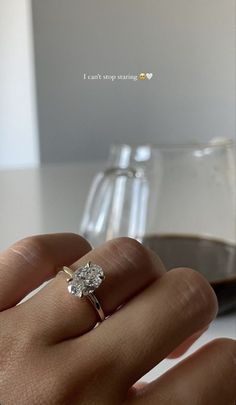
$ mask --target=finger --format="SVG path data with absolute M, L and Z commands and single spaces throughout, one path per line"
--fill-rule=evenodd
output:
M 208 326 L 204 328 L 200 331 L 194 334 L 187 339 L 178 347 L 171 353 L 168 356 L 169 359 L 175 359 L 183 355 L 196 341 L 197 340 L 202 336 L 204 332 L 208 329 L 209 325 L 206 325 Z
M 155 381 L 147 385 L 137 393 L 134 391 L 129 404 L 136 405 L 170 404 L 181 405 L 235 405 L 236 397 L 236 342 L 229 339 L 220 339 L 212 342 L 201 349 L 169 371 Z
M 20 301 L 30 292 L 47 280 L 54 277 L 60 266 L 70 264 L 89 251 L 91 248 L 87 241 L 78 235 L 70 233 L 57 233 L 59 234 L 43 235 L 29 237 L 19 241 L 3 252 L 0 256 L 0 311 L 16 305 Z
M 131 386 L 190 336 L 208 325 L 215 316 L 217 311 L 217 299 L 212 289 L 206 280 L 198 273 L 189 269 L 176 269 L 168 272 L 151 285 L 92 332 L 86 336 L 87 342 L 94 346 L 96 351 L 100 351 L 100 356 L 108 356 L 114 365 L 117 384 L 121 384 L 126 389 Z M 99 346 L 100 341 L 104 342 L 102 348 Z
M 105 280 L 96 291 L 96 295 L 101 305 L 106 316 L 110 314 L 153 281 L 164 272 L 162 264 L 156 255 L 151 250 L 147 249 L 137 241 L 129 238 L 118 238 L 94 249 L 70 267 L 74 269 L 90 261 L 97 264 L 103 268 L 105 275 Z M 68 293 L 66 279 L 61 273 L 30 300 L 25 303 L 27 313 L 27 317 L 32 316 L 31 329 L 35 324 L 35 329 L 36 333 L 44 333 L 47 338 L 54 341 L 59 341 L 80 335 L 91 329 L 96 325 L 98 318 L 96 311 L 91 304 L 86 298 L 81 299 Z

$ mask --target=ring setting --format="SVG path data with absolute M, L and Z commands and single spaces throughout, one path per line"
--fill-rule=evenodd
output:
M 105 276 L 102 267 L 89 261 L 85 266 L 80 266 L 74 271 L 70 268 L 66 266 L 63 266 L 62 271 L 69 276 L 67 279 L 69 293 L 80 298 L 87 297 L 90 301 L 96 310 L 99 315 L 100 320 L 104 320 L 105 316 L 100 304 L 94 293 L 94 292 L 101 284 L 105 278 Z

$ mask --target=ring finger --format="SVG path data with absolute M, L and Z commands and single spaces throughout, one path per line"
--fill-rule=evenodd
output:
M 129 238 L 120 238 L 108 242 L 90 252 L 69 267 L 74 270 L 90 261 L 97 264 L 103 268 L 105 275 L 105 281 L 96 291 L 96 295 L 106 316 L 110 314 L 146 287 L 164 273 L 163 265 L 157 256 L 138 242 Z M 31 317 L 31 330 L 35 329 L 36 334 L 42 333 L 51 341 L 59 341 L 80 335 L 91 329 L 96 325 L 98 318 L 95 310 L 87 299 L 81 299 L 68 293 L 66 279 L 63 274 L 60 274 L 28 301 L 23 304 L 21 309 L 25 310 L 27 314 L 27 318 Z

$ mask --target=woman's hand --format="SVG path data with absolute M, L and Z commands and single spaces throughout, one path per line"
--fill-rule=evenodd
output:
M 221 339 L 209 344 L 153 382 L 138 389 L 132 386 L 147 372 L 181 345 L 206 327 L 215 317 L 217 310 L 216 297 L 206 280 L 198 273 L 189 269 L 175 269 L 167 273 L 157 256 L 137 242 L 128 238 L 119 238 L 93 250 L 85 240 L 75 234 L 57 234 L 25 238 L 0 255 L 0 405 L 93 405 L 122 405 L 234 405 L 236 400 L 236 344 L 233 340 Z M 79 265 L 84 265 L 89 261 L 101 265 L 107 277 L 95 293 L 108 319 L 95 328 L 98 316 L 89 301 L 72 296 L 68 293 L 66 279 L 63 274 L 57 274 L 58 268 L 69 264 L 73 270 Z M 27 301 L 17 305 L 28 293 L 50 278 L 53 278 L 46 286 Z

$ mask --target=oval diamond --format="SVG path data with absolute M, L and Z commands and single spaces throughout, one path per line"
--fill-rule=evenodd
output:
M 76 269 L 71 280 L 69 281 L 68 285 L 68 289 L 71 294 L 77 296 L 81 298 L 82 296 L 87 295 L 91 293 L 100 286 L 105 277 L 104 274 L 103 269 L 99 266 L 90 262 L 86 266 L 80 267 Z

